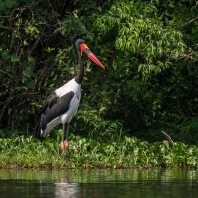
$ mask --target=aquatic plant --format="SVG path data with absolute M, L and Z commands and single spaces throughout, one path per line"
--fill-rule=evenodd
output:
M 66 161 L 61 154 L 62 151 L 59 148 L 59 144 L 61 137 L 61 131 L 58 131 L 56 139 L 48 137 L 42 143 L 31 136 L 27 137 L 21 136 L 13 138 L 0 138 L 0 168 L 49 168 L 47 169 L 55 168 L 141 168 L 158 167 L 169 168 L 173 167 L 186 168 L 197 168 L 198 164 L 198 147 L 187 145 L 181 142 L 175 142 L 171 146 L 166 139 L 162 142 L 150 143 L 146 141 L 142 141 L 134 137 L 129 137 L 125 136 L 121 139 L 117 139 L 118 141 L 99 141 L 78 136 L 71 134 L 69 138 L 70 146 L 69 145 L 70 153 L 70 162 Z M 116 137 L 111 139 L 116 140 Z

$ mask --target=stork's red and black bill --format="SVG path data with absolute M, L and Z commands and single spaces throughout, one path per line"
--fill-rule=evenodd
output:
M 80 48 L 81 52 L 83 52 L 87 55 L 90 60 L 100 67 L 104 69 L 105 67 L 103 65 L 97 58 L 89 49 L 86 44 L 80 44 Z

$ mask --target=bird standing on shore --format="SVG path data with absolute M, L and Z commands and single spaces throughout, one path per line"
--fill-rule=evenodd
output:
M 71 80 L 61 87 L 52 92 L 47 98 L 43 106 L 41 113 L 41 117 L 36 126 L 36 138 L 42 141 L 51 130 L 61 122 L 63 126 L 62 131 L 62 141 L 60 145 L 63 150 L 66 149 L 66 156 L 68 157 L 68 146 L 69 124 L 75 114 L 77 113 L 81 97 L 81 84 L 83 79 L 84 73 L 84 66 L 82 58 L 82 53 L 86 54 L 90 60 L 103 69 L 104 67 L 102 64 L 90 50 L 82 39 L 78 39 L 75 43 L 75 48 L 77 56 L 78 67 L 78 71 L 76 77 Z M 65 130 L 65 125 L 67 122 L 66 137 L 64 136 Z

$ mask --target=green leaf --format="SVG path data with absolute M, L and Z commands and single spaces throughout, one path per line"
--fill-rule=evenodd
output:
M 12 8 L 14 5 L 14 1 L 12 0 L 5 0 L 5 4 L 6 8 Z
M 23 75 L 28 78 L 31 78 L 32 74 L 31 70 L 29 69 L 27 69 L 23 71 Z
M 31 56 L 29 56 L 28 59 L 28 63 L 32 70 L 33 69 L 35 68 L 35 59 Z
M 6 7 L 5 2 L 1 2 L 0 5 L 0 10 L 5 10 Z
M 31 80 L 30 79 L 27 83 L 28 88 L 34 88 L 35 84 L 35 81 Z
M 16 54 L 12 54 L 11 59 L 12 62 L 19 62 L 21 58 L 21 56 L 17 56 Z
M 12 68 L 11 65 L 6 65 L 6 71 L 8 72 L 12 72 Z
M 7 53 L 9 52 L 4 52 L 1 54 L 2 60 L 6 60 L 10 58 L 12 56 Z
M 164 140 L 166 141 L 163 141 L 163 144 L 167 147 L 165 148 L 169 149 L 169 145 L 168 141 Z
M 106 108 L 107 107 L 101 107 L 99 111 L 104 111 Z

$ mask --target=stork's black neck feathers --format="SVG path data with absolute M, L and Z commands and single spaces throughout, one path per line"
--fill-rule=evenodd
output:
M 75 42 L 75 48 L 77 56 L 78 70 L 77 74 L 75 78 L 75 81 L 79 84 L 81 84 L 83 79 L 84 73 L 84 66 L 82 58 L 80 51 L 80 44 L 85 42 L 83 41 L 85 40 L 79 39 Z
M 81 84 L 83 79 L 84 73 L 84 66 L 83 61 L 80 55 L 78 57 L 78 70 L 77 74 L 75 78 L 75 81 L 79 84 Z

